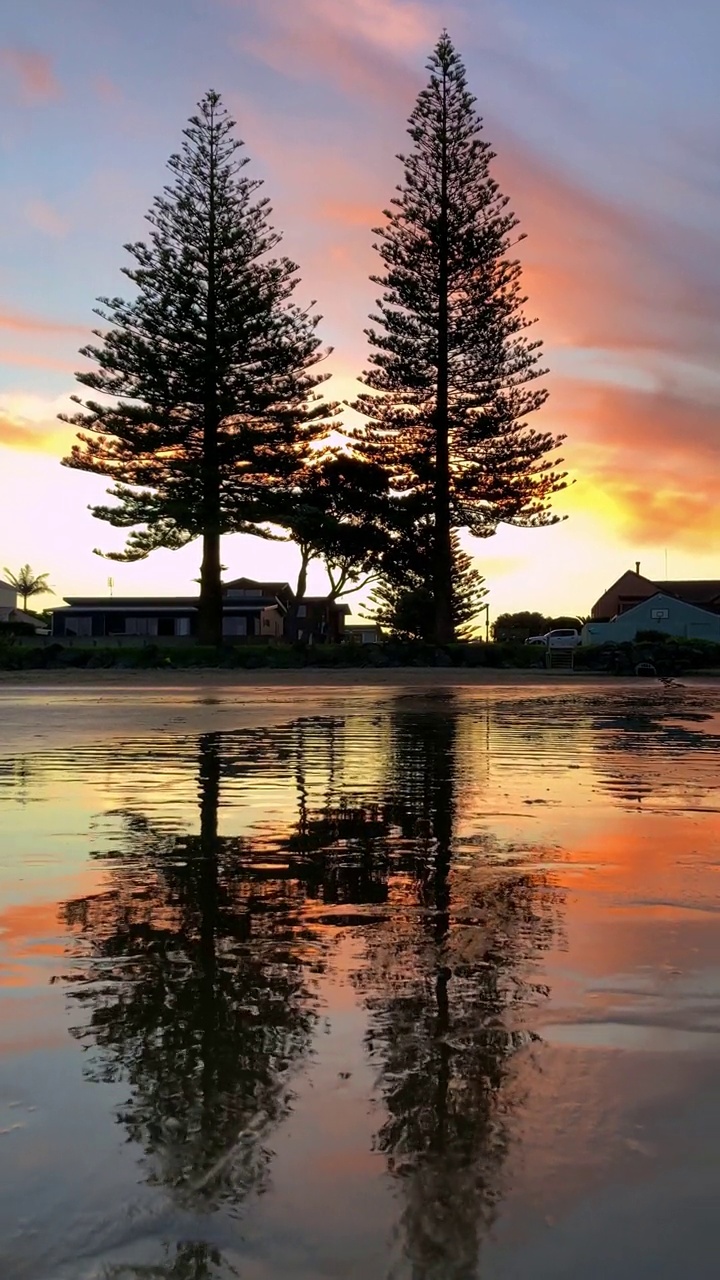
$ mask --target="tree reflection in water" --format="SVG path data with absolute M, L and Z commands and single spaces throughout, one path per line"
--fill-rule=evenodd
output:
M 88 1074 L 95 1080 L 126 1081 L 130 1096 L 117 1117 L 143 1151 L 146 1182 L 167 1189 L 180 1210 L 237 1212 L 245 1200 L 269 1187 L 270 1136 L 293 1106 L 292 1075 L 310 1053 L 319 1014 L 313 974 L 332 963 L 331 943 L 317 944 L 310 901 L 347 906 L 332 922 L 361 929 L 366 959 L 354 982 L 370 1016 L 367 1048 L 377 1072 L 377 1101 L 387 1115 L 375 1139 L 402 1194 L 400 1245 L 415 1280 L 465 1280 L 475 1275 L 481 1240 L 502 1190 L 501 1173 L 507 1148 L 512 1058 L 532 1038 L 523 1027 L 523 1010 L 544 995 L 531 970 L 554 933 L 556 897 L 544 874 L 504 863 L 489 837 L 467 857 L 458 858 L 457 828 L 463 788 L 475 785 L 476 722 L 460 713 L 451 694 L 418 708 L 401 697 L 385 709 L 376 730 L 350 716 L 295 722 L 254 754 L 247 735 L 204 735 L 198 744 L 199 836 L 177 837 L 140 812 L 123 812 L 124 845 L 112 851 L 107 892 L 65 904 L 65 916 L 85 965 L 85 981 L 71 985 L 71 999 L 86 1010 L 73 1034 L 92 1050 Z M 218 834 L 221 784 L 237 775 L 262 777 L 271 767 L 293 781 L 297 815 L 258 842 Z M 235 1273 L 208 1242 L 168 1244 L 164 1263 L 110 1270 L 107 1277 L 162 1277 L 168 1280 L 210 1280 Z M 375 757 L 374 781 L 358 764 L 352 741 L 361 730 Z M 459 759 L 458 738 L 462 731 L 466 749 Z
M 87 1021 L 73 1031 L 79 1040 L 96 1048 L 88 1074 L 96 1080 L 127 1080 L 131 1095 L 118 1117 L 146 1154 L 148 1183 L 166 1185 L 183 1208 L 213 1208 L 223 1201 L 235 1204 L 266 1186 L 270 1156 L 264 1140 L 288 1111 L 292 1100 L 291 1071 L 309 1051 L 317 1012 L 301 948 L 287 929 L 263 911 L 263 883 L 255 885 L 258 900 L 252 920 L 247 906 L 250 893 L 240 842 L 218 837 L 220 773 L 219 740 L 209 735 L 199 745 L 200 835 L 179 840 L 157 835 L 142 815 L 125 815 L 129 840 L 126 852 L 114 855 L 109 892 L 66 904 L 66 921 L 77 934 L 79 953 L 91 957 L 85 983 L 74 987 L 71 998 L 86 1006 Z
M 508 1089 L 513 1056 L 535 1037 L 522 1027 L 525 1010 L 548 993 L 533 977 L 533 960 L 550 945 L 555 929 L 556 896 L 543 873 L 511 871 L 476 854 L 471 867 L 453 868 L 459 791 L 472 783 L 457 759 L 458 718 L 450 701 L 436 711 L 396 713 L 390 779 L 392 817 L 407 843 L 406 862 L 413 866 L 416 909 L 390 916 L 385 926 L 368 934 L 366 962 L 356 978 L 371 1013 L 367 1047 L 377 1071 L 377 1094 L 387 1116 L 375 1139 L 401 1192 L 400 1246 L 415 1280 L 468 1280 L 476 1276 L 481 1239 L 492 1221 L 494 1205 L 502 1194 L 501 1173 L 508 1145 L 508 1116 L 518 1096 Z

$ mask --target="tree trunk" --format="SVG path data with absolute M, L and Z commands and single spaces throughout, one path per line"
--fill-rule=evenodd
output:
M 203 554 L 201 570 L 198 624 L 198 640 L 203 645 L 219 646 L 222 641 L 222 592 L 220 550 L 220 535 L 216 530 L 211 531 L 206 527 L 203 537 Z
M 220 548 L 221 514 L 220 491 L 220 470 L 218 440 L 219 417 L 217 398 L 216 271 L 216 224 L 215 193 L 216 143 L 213 108 L 211 118 L 210 149 L 210 181 L 209 185 L 206 342 L 205 355 L 205 397 L 203 421 L 203 452 L 202 467 L 203 489 L 203 553 L 198 627 L 200 644 L 219 646 L 222 642 L 222 594 Z
M 442 153 L 439 264 L 438 349 L 437 385 L 435 415 L 435 460 L 433 588 L 435 622 L 434 641 L 441 646 L 450 643 L 455 639 L 452 604 L 452 552 L 451 539 L 448 387 L 449 381 L 449 332 L 448 299 L 449 288 L 448 251 L 447 126 L 445 100 L 446 89 L 443 88 Z
M 296 600 L 301 601 L 306 594 L 307 586 L 307 571 L 311 556 L 309 551 L 301 546 L 301 563 L 298 575 L 297 584 L 295 594 Z

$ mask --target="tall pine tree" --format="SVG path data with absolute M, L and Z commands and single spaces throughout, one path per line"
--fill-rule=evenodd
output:
M 408 125 L 414 149 L 403 157 L 404 180 L 385 215 L 386 225 L 375 230 L 385 273 L 372 279 L 384 290 L 367 336 L 373 349 L 363 381 L 368 388 L 355 405 L 369 419 L 354 445 L 367 459 L 384 464 L 397 494 L 420 499 L 433 528 L 432 579 L 426 584 L 433 600 L 437 643 L 454 639 L 452 530 L 465 528 L 478 537 L 493 533 L 500 522 L 533 527 L 556 522 L 548 508 L 549 498 L 565 486 L 565 477 L 548 457 L 562 439 L 528 429 L 525 418 L 543 405 L 548 392 L 537 385 L 541 342 L 528 340 L 519 262 L 512 257 L 517 223 L 489 170 L 495 154 L 481 134 L 482 123 L 467 87 L 465 69 L 445 32 L 429 60 L 430 82 L 420 94 Z
M 65 465 L 109 477 L 116 505 L 91 507 L 94 515 L 117 527 L 131 529 L 124 552 L 109 556 L 117 560 L 139 560 L 158 547 L 177 548 L 202 537 L 199 633 L 203 643 L 219 644 L 222 634 L 221 535 L 228 532 L 263 533 L 287 495 L 332 410 L 315 390 L 326 378 L 314 369 L 321 355 L 315 331 L 319 318 L 291 303 L 298 267 L 286 257 L 270 257 L 282 237 L 269 225 L 269 201 L 254 196 L 261 183 L 243 175 L 248 159 L 217 93 L 209 91 L 185 130 L 181 151 L 168 160 L 172 178 L 147 215 L 151 230 L 148 241 L 125 246 L 135 262 L 123 272 L 137 287 L 132 300 L 102 298 L 97 314 L 110 325 L 109 331 L 94 330 L 100 344 L 82 350 L 98 367 L 77 375 L 78 381 L 103 400 L 74 398 L 82 409 L 67 420 L 82 429 Z
M 369 597 L 370 617 L 388 634 L 403 640 L 433 642 L 436 634 L 434 597 L 431 586 L 433 541 L 431 526 L 425 525 L 408 529 L 401 541 L 397 539 L 382 560 L 382 565 L 377 574 L 377 583 Z M 469 641 L 474 638 L 488 592 L 481 574 L 474 567 L 470 556 L 462 550 L 457 532 L 451 533 L 452 583 L 451 614 L 455 639 Z

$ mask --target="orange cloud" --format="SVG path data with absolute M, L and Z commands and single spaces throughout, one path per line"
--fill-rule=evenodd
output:
M 17 332 L 68 334 L 88 335 L 88 328 L 66 322 L 53 320 L 24 313 L 6 311 L 0 310 L 0 328 Z
M 26 104 L 39 104 L 58 99 L 61 95 L 62 89 L 54 73 L 50 58 L 34 50 L 17 48 L 7 46 L 0 48 L 0 68 L 5 68 L 19 90 L 21 101 Z
M 324 220 L 346 227 L 362 227 L 370 236 L 370 229 L 383 220 L 379 205 L 360 201 L 329 199 L 318 205 L 317 212 L 318 216 Z
M 630 541 L 645 545 L 672 545 L 692 551 L 707 551 L 710 531 L 718 529 L 716 479 L 720 463 L 720 409 L 660 390 L 642 390 L 610 384 L 556 378 L 547 414 L 553 425 L 568 433 L 566 453 L 573 471 L 581 476 L 582 505 L 589 509 L 605 509 L 605 519 Z
M 31 451 L 46 451 L 52 439 L 51 434 L 37 429 L 34 425 L 24 421 L 11 418 L 4 414 L 0 414 L 0 445 L 9 448 Z
M 34 368 L 51 369 L 62 373 L 72 378 L 79 362 L 77 359 L 70 361 L 51 357 L 41 353 L 7 349 L 0 349 L 0 364 L 11 365 Z

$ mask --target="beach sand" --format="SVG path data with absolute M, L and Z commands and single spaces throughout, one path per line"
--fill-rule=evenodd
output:
M 79 670 L 0 673 L 0 756 L 111 737 L 152 736 L 162 733 L 193 734 L 282 723 L 297 716 L 331 714 L 338 709 L 338 695 L 344 693 L 354 701 L 377 699 L 378 691 L 416 693 L 420 701 L 437 690 L 469 689 L 500 698 L 557 696 L 578 691 L 623 689 L 661 691 L 663 686 L 656 680 L 610 678 L 589 673 L 568 674 L 536 671 L 429 668 L 391 668 L 375 670 L 218 671 L 146 672 Z M 679 684 L 694 688 L 720 689 L 720 678 L 683 677 Z

